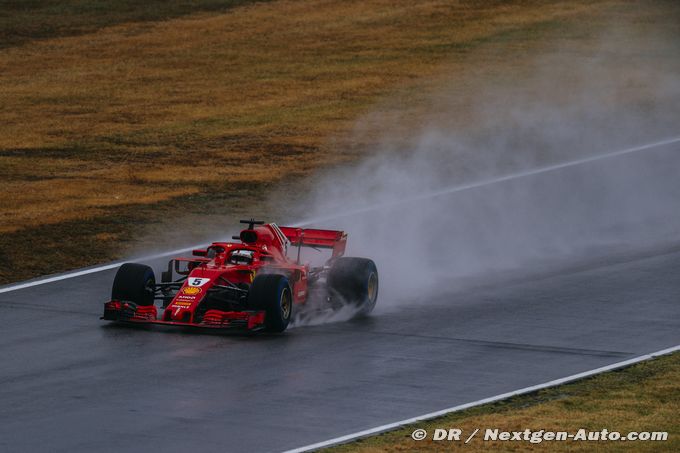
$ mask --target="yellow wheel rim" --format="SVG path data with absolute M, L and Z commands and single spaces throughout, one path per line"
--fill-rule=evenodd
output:
M 375 300 L 376 292 L 377 294 L 378 283 L 377 276 L 375 273 L 371 273 L 368 280 L 368 298 L 371 302 Z
M 284 288 L 281 295 L 280 305 L 283 319 L 288 319 L 290 316 L 292 305 L 291 295 L 288 288 Z

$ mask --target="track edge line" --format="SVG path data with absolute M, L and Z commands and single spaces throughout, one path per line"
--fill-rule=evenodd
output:
M 414 417 L 364 430 L 316 443 L 285 451 L 281 453 L 302 453 L 343 444 L 354 440 L 389 431 L 411 424 L 436 418 L 441 416 L 486 404 L 496 402 L 516 396 L 534 392 L 540 390 L 565 384 L 606 372 L 630 366 L 665 355 L 680 351 L 680 344 L 672 347 L 667 348 L 601 367 L 527 387 L 482 399 Z

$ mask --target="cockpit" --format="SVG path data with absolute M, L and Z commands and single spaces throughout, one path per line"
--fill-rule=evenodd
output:
M 243 249 L 236 249 L 231 251 L 227 260 L 229 264 L 240 265 L 248 265 L 252 264 L 255 252 L 251 250 Z

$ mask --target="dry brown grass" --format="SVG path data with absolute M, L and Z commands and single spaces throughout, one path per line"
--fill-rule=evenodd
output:
M 328 140 L 351 128 L 354 119 L 392 91 L 417 86 L 424 79 L 437 76 L 446 61 L 446 72 L 464 70 L 450 59 L 455 52 L 502 33 L 573 16 L 601 7 L 587 2 L 551 2 L 535 0 L 512 3 L 500 2 L 389 1 L 322 2 L 282 1 L 241 7 L 220 15 L 201 14 L 162 22 L 114 25 L 83 36 L 47 39 L 0 51 L 0 163 L 8 176 L 0 182 L 3 199 L 0 209 L 0 232 L 11 232 L 44 224 L 105 215 L 110 207 L 129 203 L 148 204 L 198 192 L 232 190 L 242 183 L 267 185 L 288 174 L 303 175 L 319 167 L 355 157 L 339 149 L 329 150 Z
M 572 384 L 542 391 L 535 394 L 514 398 L 508 401 L 479 407 L 424 423 L 409 426 L 403 429 L 323 451 L 335 452 L 372 453 L 458 451 L 479 452 L 492 450 L 502 452 L 534 450 L 539 451 L 595 451 L 600 452 L 639 451 L 670 452 L 680 450 L 680 426 L 678 422 L 680 407 L 680 354 L 676 354 L 620 371 L 612 372 Z M 480 433 L 469 443 L 425 440 L 417 443 L 409 436 L 417 427 L 432 433 L 435 428 L 459 428 L 469 435 L 476 429 L 495 428 L 505 431 L 543 430 L 576 432 L 580 428 L 596 431 L 606 429 L 624 434 L 633 431 L 668 431 L 668 440 L 664 442 L 544 442 L 538 445 L 525 442 L 482 442 Z

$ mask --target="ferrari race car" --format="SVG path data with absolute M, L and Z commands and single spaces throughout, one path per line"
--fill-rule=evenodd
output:
M 239 242 L 215 242 L 205 249 L 193 250 L 193 257 L 171 259 L 158 284 L 153 271 L 149 266 L 133 263 L 123 264 L 118 270 L 112 286 L 111 300 L 105 303 L 103 320 L 142 324 L 158 324 L 229 330 L 282 332 L 287 328 L 294 315 L 302 315 L 320 311 L 337 310 L 349 307 L 355 315 L 366 315 L 374 308 L 378 293 L 378 272 L 374 261 L 364 258 L 344 257 L 347 235 L 341 231 L 284 227 L 252 220 L 241 220 L 249 226 L 233 239 Z M 321 253 L 328 251 L 318 266 L 302 262 L 305 249 Z

